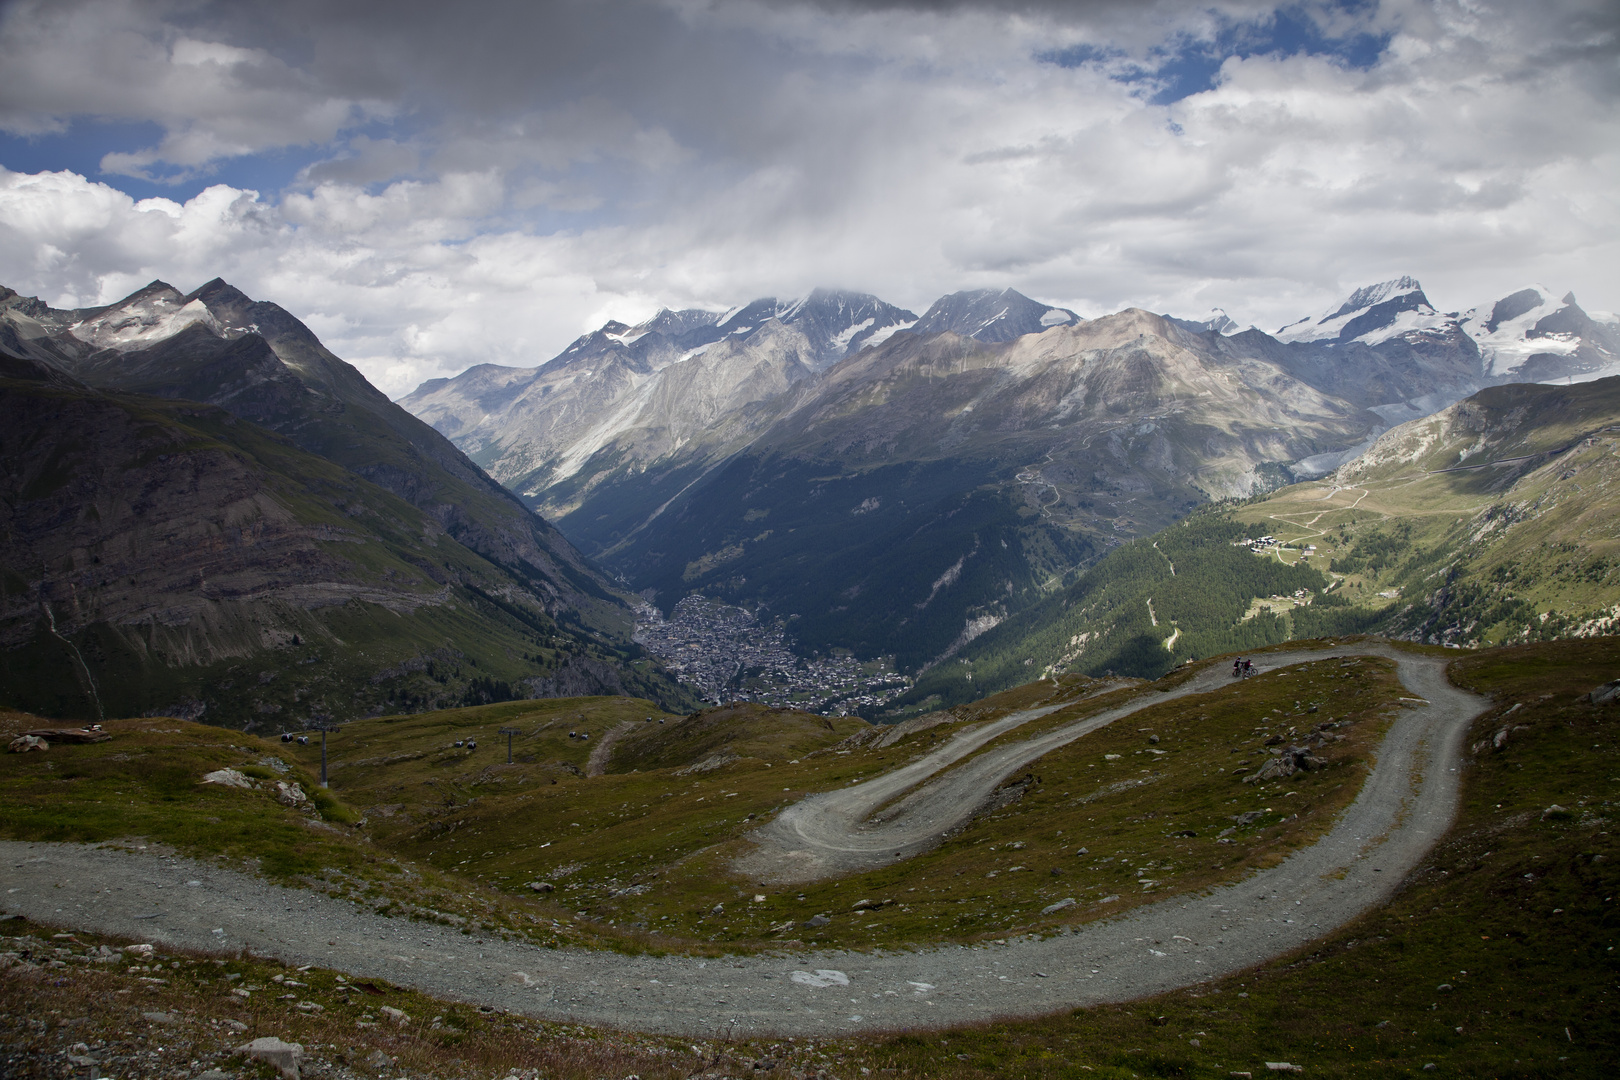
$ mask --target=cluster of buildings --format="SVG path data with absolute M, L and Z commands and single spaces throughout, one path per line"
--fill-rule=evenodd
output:
M 848 654 L 802 659 L 789 648 L 783 619 L 761 622 L 753 612 L 694 594 L 679 601 L 667 620 L 649 605 L 640 612 L 634 640 L 659 658 L 684 681 L 696 687 L 705 699 L 716 703 L 747 700 L 830 715 L 866 714 L 888 703 L 911 687 L 911 681 L 886 662 L 863 662 Z

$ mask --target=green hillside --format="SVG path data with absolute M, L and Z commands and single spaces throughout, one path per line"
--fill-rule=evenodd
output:
M 891 715 L 900 716 L 951 705 L 1058 671 L 1155 677 L 1180 662 L 1300 638 L 1372 632 L 1414 641 L 1470 647 L 1612 633 L 1620 619 L 1620 377 L 1576 386 L 1514 385 L 1491 388 L 1436 414 L 1392 429 L 1364 454 L 1323 480 L 1286 487 L 1261 498 L 1211 506 L 1149 538 L 1124 544 L 1041 604 L 1010 618 L 924 675 Z M 1267 536 L 1277 541 L 1257 550 L 1241 542 Z

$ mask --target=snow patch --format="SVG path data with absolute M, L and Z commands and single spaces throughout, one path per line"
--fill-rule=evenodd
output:
M 202 323 L 217 335 L 222 334 L 221 328 L 213 315 L 200 299 L 178 306 L 173 298 L 161 295 L 138 301 L 76 324 L 69 328 L 74 337 L 98 347 L 129 351 L 172 337 L 194 323 Z
M 895 334 L 909 329 L 915 325 L 918 320 L 903 321 L 879 328 L 872 333 L 862 344 L 862 348 L 872 348 L 882 344 Z

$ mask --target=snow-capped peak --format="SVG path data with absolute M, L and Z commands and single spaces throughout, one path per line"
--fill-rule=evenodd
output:
M 1408 276 L 1398 278 L 1357 289 L 1343 301 L 1316 317 L 1302 319 L 1283 327 L 1274 336 L 1283 342 L 1332 342 L 1357 341 L 1371 345 L 1406 333 L 1439 329 L 1450 322 L 1447 317 L 1439 315 L 1429 303 L 1418 280 Z
M 1460 327 L 1476 342 L 1487 374 L 1499 378 L 1524 375 L 1535 379 L 1539 374 L 1521 370 L 1534 357 L 1545 367 L 1547 357 L 1574 357 L 1585 345 L 1598 354 L 1580 366 L 1605 373 L 1620 359 L 1613 356 L 1602 326 L 1581 310 L 1572 292 L 1560 298 L 1544 285 L 1533 284 L 1487 305 L 1480 305 L 1461 316 Z M 1581 372 L 1585 377 L 1598 377 L 1588 372 Z

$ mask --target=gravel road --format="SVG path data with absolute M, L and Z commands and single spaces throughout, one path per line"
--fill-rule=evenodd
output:
M 579 950 L 550 950 L 469 936 L 447 927 L 379 917 L 363 907 L 180 858 L 78 845 L 0 842 L 0 909 L 38 921 L 183 947 L 253 953 L 385 980 L 451 998 L 549 1018 L 671 1034 L 713 1035 L 730 1028 L 741 1034 L 811 1035 L 950 1026 L 1130 999 L 1212 980 L 1292 950 L 1383 902 L 1449 828 L 1457 808 L 1462 747 L 1468 724 L 1488 703 L 1447 683 L 1443 661 L 1375 646 L 1265 656 L 1267 668 L 1334 655 L 1372 654 L 1394 659 L 1407 690 L 1428 703 L 1405 709 L 1392 725 L 1364 788 L 1327 836 L 1267 871 L 1196 897 L 1176 897 L 1042 940 L 1017 938 L 1004 945 L 934 947 L 901 953 L 814 952 L 708 960 L 689 957 L 632 957 Z
M 931 849 L 968 821 L 999 784 L 1030 763 L 1088 733 L 1142 709 L 1188 695 L 1212 691 L 1232 680 L 1225 667 L 1217 664 L 1181 686 L 1060 727 L 1036 737 L 991 750 L 929 784 L 927 780 L 1007 732 L 1073 703 L 1067 702 L 1015 712 L 995 722 L 962 732 L 941 748 L 904 767 L 847 788 L 812 795 L 791 806 L 749 836 L 757 847 L 737 860 L 734 867 L 747 878 L 778 884 L 798 883 L 874 869 Z M 880 806 L 920 784 L 925 785 L 876 815 Z M 1300 654 L 1270 666 L 1282 666 L 1306 655 Z

